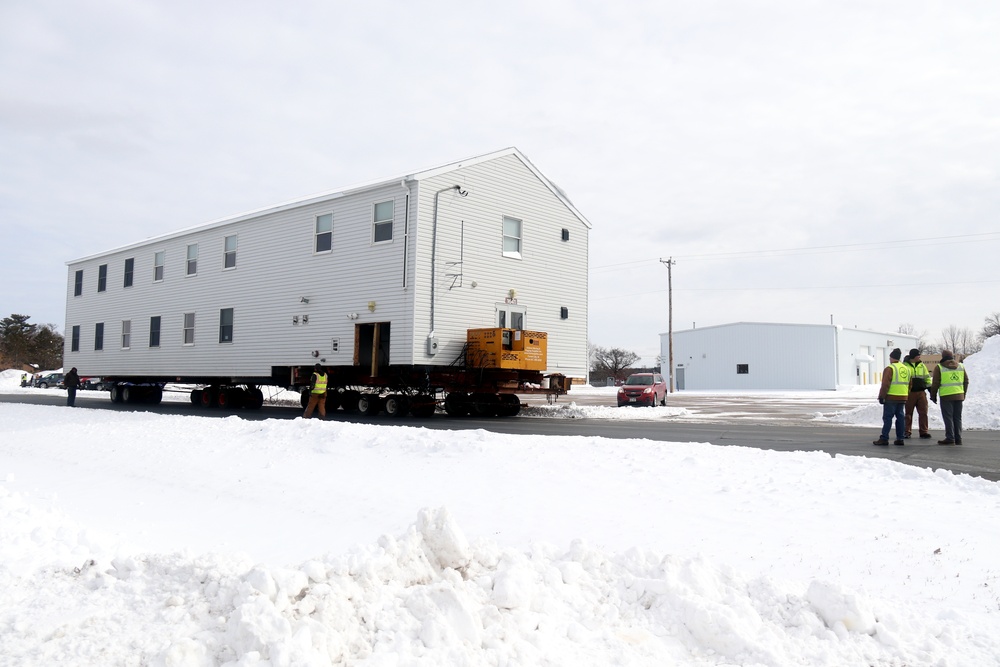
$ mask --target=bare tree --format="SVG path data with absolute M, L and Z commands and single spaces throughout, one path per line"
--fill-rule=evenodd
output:
M 623 371 L 640 359 L 639 354 L 619 348 L 605 348 L 595 345 L 592 370 L 598 376 L 612 377 L 616 379 L 622 379 Z
M 994 312 L 985 318 L 984 319 L 984 325 L 979 335 L 983 343 L 989 337 L 1000 335 L 1000 312 Z
M 897 326 L 897 333 L 914 336 L 917 338 L 916 347 L 925 353 L 937 351 L 935 344 L 929 339 L 927 331 L 917 331 L 916 327 L 911 323 L 903 323 Z
M 942 338 L 941 345 L 942 349 L 949 349 L 958 355 L 965 356 L 978 352 L 982 347 L 982 343 L 979 337 L 969 328 L 962 328 L 955 325 L 950 325 L 942 331 Z

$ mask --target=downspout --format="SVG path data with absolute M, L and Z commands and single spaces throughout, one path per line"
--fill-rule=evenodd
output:
M 430 287 L 430 324 L 428 338 L 434 337 L 435 323 L 435 301 L 436 255 L 437 224 L 438 220 L 439 195 L 444 192 L 455 190 L 463 197 L 467 196 L 468 192 L 462 190 L 460 185 L 453 185 L 437 191 L 434 196 L 434 206 L 432 224 L 431 278 Z

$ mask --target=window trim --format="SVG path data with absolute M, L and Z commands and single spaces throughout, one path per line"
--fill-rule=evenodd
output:
M 219 318 L 219 344 L 232 344 L 234 341 L 235 309 L 231 307 L 229 308 L 221 308 Z M 228 324 L 224 324 L 223 315 L 228 311 L 230 320 Z M 229 334 L 228 340 L 223 336 L 227 326 Z
M 103 351 L 104 347 L 104 322 L 95 323 L 95 330 L 94 351 Z
M 123 277 L 123 288 L 131 288 L 134 283 L 134 257 L 132 258 L 126 258 L 124 262 Z
M 199 250 L 199 243 L 194 243 L 192 244 L 187 244 L 186 253 L 186 264 L 185 268 L 186 272 L 186 276 L 197 276 L 197 269 Z M 194 256 L 192 259 L 192 247 L 194 250 Z
M 502 236 L 501 249 L 503 257 L 515 259 L 523 259 L 523 232 L 524 234 L 523 220 L 512 216 L 502 215 Z M 511 236 L 507 234 L 506 223 L 508 220 L 516 222 L 518 226 L 518 236 Z M 507 238 L 516 239 L 517 243 L 517 251 L 506 250 Z
M 182 320 L 182 345 L 187 346 L 194 346 L 195 342 L 195 327 L 196 315 L 193 311 L 189 313 L 183 313 Z M 187 319 L 189 315 L 191 319 L 191 324 L 189 328 Z M 188 340 L 188 334 L 190 331 L 190 343 Z
M 238 236 L 238 234 L 224 236 L 223 251 L 223 261 L 222 270 L 227 271 L 237 269 Z M 229 239 L 235 239 L 233 250 L 228 250 L 228 245 Z M 232 266 L 228 265 L 230 255 L 232 258 Z
M 162 330 L 162 316 L 150 316 L 149 337 L 149 348 L 158 348 L 161 346 Z M 156 327 L 153 326 L 155 320 L 156 324 Z M 154 333 L 156 338 L 154 343 Z
M 98 277 L 97 292 L 103 292 L 107 291 L 107 284 L 108 264 L 103 264 L 98 266 Z
M 502 328 L 520 330 L 522 331 L 526 329 L 525 323 L 527 318 L 527 308 L 513 303 L 496 303 L 495 322 L 497 327 Z M 512 326 L 514 313 L 520 316 L 521 326 L 519 327 Z
M 83 269 L 75 270 L 74 279 L 74 296 L 82 296 L 83 290 L 83 283 L 84 273 Z
M 165 250 L 158 251 L 154 251 L 153 272 L 153 283 L 163 282 L 165 275 Z
M 71 352 L 80 352 L 80 325 L 73 325 L 71 328 Z
M 126 350 L 130 349 L 131 335 L 131 320 L 122 320 L 121 347 L 121 349 Z
M 314 218 L 314 235 L 313 254 L 327 254 L 332 253 L 333 227 L 334 221 L 332 212 L 316 215 Z M 326 218 L 329 217 L 329 230 L 320 232 L 319 228 L 321 218 Z M 323 250 L 319 250 L 320 236 L 329 236 L 328 243 L 329 247 Z
M 371 245 L 380 245 L 392 243 L 394 239 L 395 200 L 393 199 L 372 203 L 372 228 Z M 376 218 L 378 207 L 385 204 L 391 204 L 391 213 L 388 218 L 378 219 Z M 378 240 L 377 235 L 378 228 L 389 228 L 389 237 L 384 239 Z

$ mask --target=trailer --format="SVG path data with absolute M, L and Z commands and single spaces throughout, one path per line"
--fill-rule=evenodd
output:
M 439 409 L 450 415 L 514 415 L 520 410 L 519 394 L 561 395 L 587 377 L 587 290 L 588 222 L 560 190 L 514 147 L 478 157 L 279 204 L 68 262 L 65 363 L 87 376 L 102 377 L 113 401 L 159 402 L 168 386 L 191 385 L 191 402 L 202 406 L 260 408 L 265 387 L 303 390 L 316 363 L 329 370 L 328 409 L 427 416 Z

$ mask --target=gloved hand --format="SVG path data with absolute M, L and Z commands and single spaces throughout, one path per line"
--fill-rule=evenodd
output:
M 884 405 L 885 399 L 880 397 L 879 399 L 878 397 L 878 402 L 880 405 Z
M 935 395 L 931 395 L 933 396 L 930 396 L 930 400 L 935 404 L 937 404 L 937 398 Z

